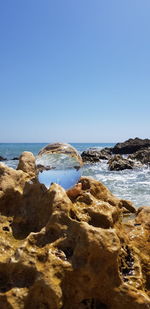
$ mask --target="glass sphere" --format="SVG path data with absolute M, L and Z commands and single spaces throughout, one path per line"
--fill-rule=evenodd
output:
M 81 157 L 75 148 L 68 144 L 60 143 L 56 143 L 52 144 L 48 144 L 45 148 L 41 149 L 36 158 L 36 164 L 39 182 L 43 184 L 48 188 L 50 187 L 51 183 L 56 183 L 60 185 L 65 189 L 69 189 L 77 183 L 81 176 L 83 162 Z

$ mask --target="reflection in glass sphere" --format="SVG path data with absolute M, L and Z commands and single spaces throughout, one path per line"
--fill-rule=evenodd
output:
M 56 143 L 52 144 L 49 144 L 41 150 L 36 158 L 36 163 L 38 174 L 38 178 L 39 182 L 44 184 L 48 188 L 50 187 L 51 183 L 56 183 L 60 185 L 65 189 L 69 189 L 77 183 L 81 176 L 82 167 L 83 163 L 81 157 L 75 148 L 68 144 L 60 143 Z

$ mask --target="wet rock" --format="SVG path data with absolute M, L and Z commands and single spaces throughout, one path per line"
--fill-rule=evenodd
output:
M 100 162 L 100 160 L 109 160 L 111 157 L 111 148 L 105 148 L 101 150 L 95 149 L 90 149 L 82 152 L 81 156 L 84 162 Z
M 135 152 L 135 153 L 128 156 L 128 159 L 140 161 L 142 164 L 150 164 L 150 147 L 146 148 L 148 149 L 143 149 Z
M 81 155 L 83 162 L 89 162 L 93 163 L 96 162 L 100 162 L 100 158 L 98 152 L 95 150 L 86 150 L 88 151 L 84 151 Z
M 1 156 L 0 157 L 0 161 L 4 161 L 7 160 L 7 159 Z
M 26 151 L 22 153 L 19 159 L 19 163 L 17 169 L 18 170 L 22 170 L 22 171 L 31 175 L 34 177 L 36 172 L 35 159 L 34 155 L 30 152 L 28 152 Z
M 134 162 L 131 160 L 126 159 L 124 158 L 120 155 L 116 155 L 108 161 L 109 166 L 109 170 L 113 171 L 111 170 L 119 171 L 127 169 L 133 169 L 134 165 Z
M 131 154 L 141 149 L 143 149 L 149 147 L 150 147 L 150 139 L 144 139 L 136 138 L 132 139 L 132 138 L 122 143 L 117 143 L 114 147 L 113 149 L 112 147 L 112 153 L 115 154 Z
M 150 267 L 149 258 L 150 254 L 149 237 L 149 224 L 144 223 L 150 212 L 144 208 L 140 209 L 135 219 L 122 223 L 122 207 L 132 209 L 130 202 L 122 200 L 116 197 L 101 183 L 89 177 L 81 177 L 79 184 L 70 195 L 59 184 L 53 184 L 49 189 L 38 183 L 28 183 L 32 176 L 21 170 L 14 170 L 0 163 L 0 230 L 1 234 L 0 241 L 0 308 L 23 309 L 45 308 L 50 309 L 66 309 L 101 308 L 124 309 L 128 308 L 139 309 L 148 309 L 150 305 Z

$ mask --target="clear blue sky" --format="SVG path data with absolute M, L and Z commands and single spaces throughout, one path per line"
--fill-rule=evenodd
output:
M 76 142 L 115 142 L 138 136 L 143 138 L 150 137 L 150 0 L 144 0 L 4 0 L 0 0 L 0 142 L 51 142 L 55 141 Z

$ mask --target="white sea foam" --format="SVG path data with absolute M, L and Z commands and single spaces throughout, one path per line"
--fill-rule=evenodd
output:
M 116 171 L 109 171 L 108 168 L 106 161 L 102 161 L 104 162 L 97 163 L 93 165 L 85 165 L 83 174 L 87 176 L 92 176 L 96 179 L 100 181 L 110 189 L 112 193 L 113 193 L 119 197 L 124 199 L 128 199 L 133 201 L 134 202 L 136 206 L 146 205 L 150 205 L 150 170 L 146 166 L 138 169 L 138 168 L 132 170 Z

